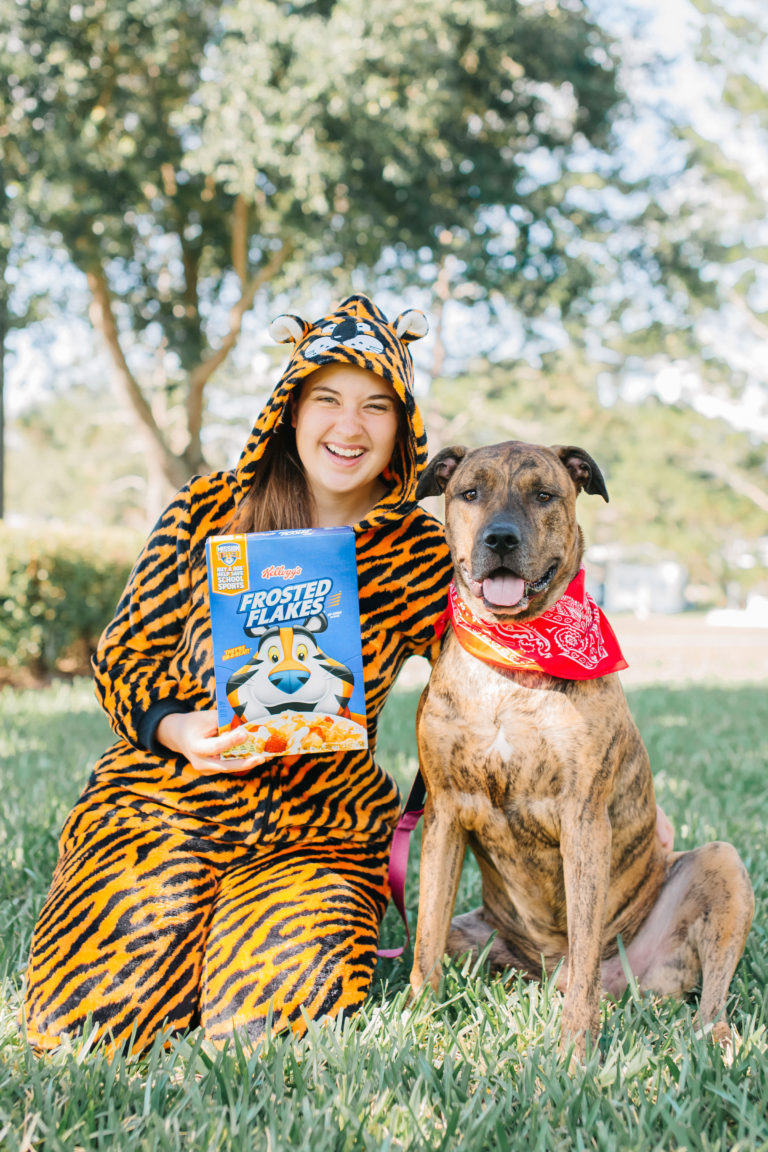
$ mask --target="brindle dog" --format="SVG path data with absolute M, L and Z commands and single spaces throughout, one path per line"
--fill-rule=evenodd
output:
M 717 841 L 686 852 L 668 853 L 656 833 L 656 806 L 649 760 L 616 674 L 588 680 L 560 680 L 543 673 L 499 670 L 463 650 L 450 628 L 420 704 L 417 726 L 421 769 L 427 790 L 421 863 L 419 914 L 411 982 L 415 993 L 428 981 L 438 989 L 441 957 L 482 950 L 493 936 L 488 957 L 493 968 L 513 967 L 536 978 L 563 962 L 559 986 L 565 991 L 560 1048 L 584 1056 L 587 1034 L 598 1036 L 601 989 L 617 997 L 627 985 L 616 938 L 621 937 L 629 966 L 640 988 L 663 994 L 684 994 L 702 982 L 698 1022 L 724 1044 L 731 1042 L 725 1015 L 726 996 L 751 924 L 755 902 L 746 870 L 732 845 Z M 442 450 L 428 465 L 417 496 L 446 494 L 446 524 L 458 594 L 477 617 L 492 623 L 532 620 L 556 602 L 580 568 L 584 541 L 574 513 L 579 490 L 609 498 L 598 466 L 583 449 L 511 442 L 471 451 L 459 446 Z M 482 876 L 482 907 L 451 920 L 466 845 L 474 851 Z

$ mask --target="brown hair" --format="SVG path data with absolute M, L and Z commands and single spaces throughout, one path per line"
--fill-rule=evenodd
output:
M 296 447 L 295 432 L 290 421 L 290 408 L 286 407 L 283 419 L 276 427 L 262 456 L 256 464 L 251 486 L 225 530 L 225 534 L 309 528 L 314 524 L 314 503 Z

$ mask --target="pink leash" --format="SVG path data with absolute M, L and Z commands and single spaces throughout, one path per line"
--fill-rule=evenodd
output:
M 379 949 L 377 955 L 383 958 L 396 958 L 402 955 L 406 946 L 411 941 L 405 905 L 405 883 L 409 854 L 410 838 L 423 813 L 426 795 L 426 791 L 423 779 L 419 770 L 415 778 L 409 795 L 393 836 L 389 864 L 389 882 L 392 899 L 404 922 L 406 933 L 406 945 L 394 949 Z

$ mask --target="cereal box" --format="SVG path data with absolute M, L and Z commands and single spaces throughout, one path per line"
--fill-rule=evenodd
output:
M 339 528 L 266 532 L 213 537 L 206 542 L 219 732 L 241 726 L 244 740 L 226 755 L 239 758 L 257 752 L 268 756 L 320 753 L 368 747 L 354 534 L 351 528 Z

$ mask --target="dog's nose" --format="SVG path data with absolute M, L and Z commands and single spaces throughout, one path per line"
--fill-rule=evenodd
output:
M 499 554 L 510 551 L 519 546 L 521 539 L 516 523 L 509 521 L 495 521 L 487 526 L 483 534 L 483 543 L 491 550 Z

